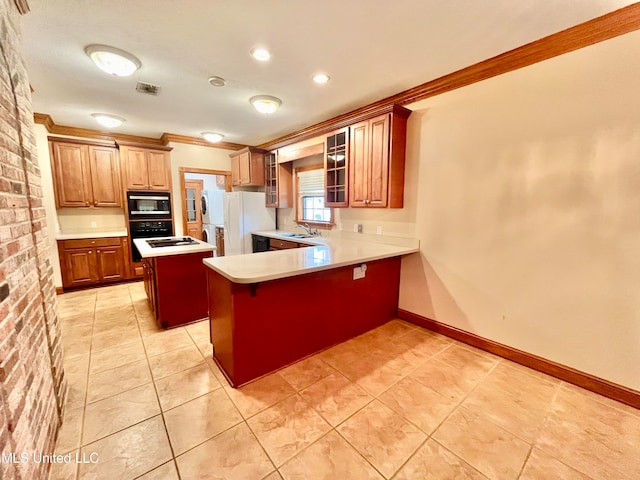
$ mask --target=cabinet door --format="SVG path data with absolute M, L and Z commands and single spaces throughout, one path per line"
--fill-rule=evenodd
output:
M 92 205 L 90 174 L 88 156 L 88 146 L 79 144 L 56 142 L 50 142 L 52 157 L 54 181 L 54 187 L 56 195 L 56 204 L 57 208 L 66 207 L 86 207 Z
M 154 190 L 169 191 L 171 188 L 171 181 L 169 156 L 168 152 L 156 151 L 151 150 L 147 152 L 148 158 L 149 189 Z
M 145 190 L 149 189 L 149 179 L 146 150 L 144 149 L 132 147 L 121 147 L 123 169 L 125 173 L 126 182 L 125 180 L 127 190 Z
M 367 169 L 368 182 L 367 206 L 374 207 L 386 207 L 388 202 L 389 155 L 389 115 L 387 114 L 369 120 L 369 128 L 368 166 Z
M 240 161 L 238 156 L 236 156 L 231 158 L 232 170 L 232 185 L 235 186 L 240 185 Z
M 81 249 L 63 250 L 63 261 L 64 269 L 63 274 L 64 286 L 77 286 L 97 283 L 99 279 L 97 266 L 95 248 L 79 248 Z
M 251 184 L 251 178 L 250 155 L 249 151 L 238 155 L 239 171 L 239 185 L 247 185 Z
M 349 166 L 350 184 L 350 197 L 349 206 L 354 207 L 366 207 L 369 193 L 369 149 L 370 145 L 369 138 L 369 121 L 364 121 L 351 126 L 350 139 Z
M 96 254 L 98 270 L 99 281 L 115 281 L 124 279 L 126 277 L 125 270 L 125 264 L 124 249 L 120 246 L 112 246 L 108 247 L 101 247 L 96 250 Z
M 89 160 L 91 175 L 91 182 L 93 198 L 93 206 L 100 207 L 122 207 L 122 200 L 119 167 L 119 163 L 117 149 L 108 147 L 89 146 Z
M 330 207 L 347 207 L 349 198 L 348 185 L 349 158 L 348 147 L 349 129 L 345 128 L 328 136 L 326 139 L 325 164 L 325 206 Z

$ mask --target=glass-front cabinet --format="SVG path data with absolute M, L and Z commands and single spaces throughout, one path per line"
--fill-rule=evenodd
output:
M 268 207 L 278 207 L 278 167 L 276 153 L 265 153 L 265 183 L 266 205 Z
M 326 137 L 325 162 L 325 207 L 348 207 L 348 201 L 348 128 L 344 128 L 336 131 Z

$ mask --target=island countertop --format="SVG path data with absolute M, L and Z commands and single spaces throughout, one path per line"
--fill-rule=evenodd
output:
M 419 251 L 415 245 L 405 246 L 335 238 L 314 237 L 313 242 L 322 243 L 308 247 L 233 256 L 227 256 L 205 259 L 204 264 L 234 283 L 247 284 L 256 283 L 337 268 L 349 265 L 356 265 L 377 260 L 410 254 Z M 291 241 L 302 243 L 296 238 L 290 238 Z M 273 237 L 284 238 L 273 233 Z M 255 232 L 262 235 L 266 232 Z
M 142 239 L 138 238 L 133 240 L 134 244 L 138 249 L 142 258 L 148 258 L 169 256 L 203 252 L 212 252 L 217 248 L 213 245 L 196 239 L 192 237 L 188 237 L 197 242 L 196 244 L 161 247 L 152 248 L 145 240 L 156 240 L 176 238 L 184 238 L 182 237 L 153 237 L 155 238 Z

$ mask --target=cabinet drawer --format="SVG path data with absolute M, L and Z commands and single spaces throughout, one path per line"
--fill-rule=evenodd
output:
M 288 241 L 284 240 L 276 239 L 271 238 L 273 239 L 270 239 L 270 248 L 273 249 L 283 249 L 298 248 L 299 244 L 295 242 Z
M 85 248 L 97 247 L 114 246 L 120 246 L 122 237 L 110 237 L 106 238 L 77 239 L 73 240 L 62 240 L 58 242 L 64 249 Z

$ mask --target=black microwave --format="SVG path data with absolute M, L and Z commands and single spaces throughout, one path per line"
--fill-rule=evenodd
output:
M 167 192 L 133 192 L 131 191 L 127 193 L 127 200 L 130 220 L 155 219 L 171 219 L 171 209 L 170 194 Z

